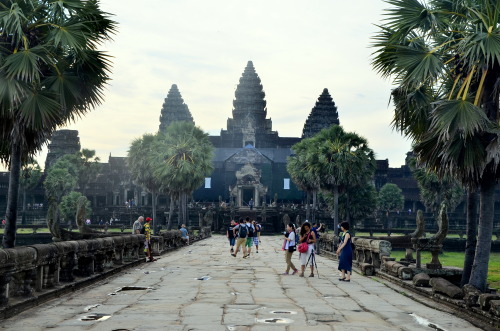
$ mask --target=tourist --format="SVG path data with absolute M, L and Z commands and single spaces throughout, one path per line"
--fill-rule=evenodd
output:
M 180 229 L 181 233 L 181 238 L 185 241 L 186 245 L 189 245 L 189 240 L 188 231 L 185 224 L 182 224 Z
M 314 223 L 312 229 L 312 230 L 316 236 L 316 241 L 314 245 L 315 253 L 315 254 L 319 255 L 320 254 L 319 239 L 320 237 L 319 232 L 322 230 L 323 224 L 320 223 L 319 228 L 317 223 Z
M 245 222 L 240 217 L 239 221 L 239 225 L 238 223 L 233 229 L 233 233 L 236 238 L 236 232 L 237 234 L 236 247 L 235 251 L 231 255 L 234 257 L 236 257 L 238 253 L 241 246 L 244 248 L 242 248 L 243 254 L 243 258 L 247 257 L 246 243 L 246 239 L 248 234 L 248 229 L 246 226 Z
M 153 262 L 157 260 L 152 257 L 151 237 L 151 231 L 150 222 L 153 220 L 149 217 L 146 218 L 146 222 L 144 225 L 145 243 L 144 241 L 145 248 L 144 250 L 147 256 L 147 261 L 145 262 Z
M 285 260 L 287 265 L 286 270 L 283 274 L 284 275 L 288 275 L 291 268 L 293 271 L 292 275 L 295 275 L 298 271 L 296 267 L 294 265 L 292 261 L 292 256 L 296 249 L 296 236 L 295 229 L 294 225 L 291 223 L 287 225 L 285 235 Z
M 252 211 L 254 204 L 253 198 L 252 197 L 249 202 L 250 211 L 251 209 Z
M 309 277 L 314 277 L 314 265 L 313 261 L 314 255 L 314 243 L 316 242 L 316 238 L 314 233 L 309 222 L 306 222 L 302 224 L 300 232 L 300 243 L 304 243 L 304 242 L 308 244 L 308 250 L 304 253 L 300 253 L 301 268 L 301 272 L 300 277 L 304 277 L 304 275 L 306 264 L 310 263 L 311 275 L 310 273 Z
M 255 220 L 256 230 L 257 236 L 258 238 L 258 242 L 261 243 L 260 236 L 262 228 L 262 225 L 258 223 Z
M 249 217 L 246 217 L 245 222 L 245 224 L 248 230 L 248 234 L 246 240 L 245 245 L 247 249 L 247 256 L 245 257 L 249 257 L 251 253 L 251 249 L 253 244 L 253 239 L 256 234 L 255 233 L 255 229 L 251 222 Z
M 351 243 L 352 239 L 349 230 L 350 227 L 348 222 L 341 222 L 340 227 L 343 233 L 341 245 L 337 248 L 337 254 L 339 262 L 338 270 L 341 271 L 341 278 L 338 279 L 341 281 L 350 282 L 350 278 L 352 273 L 352 250 Z
M 143 216 L 139 216 L 139 217 L 133 224 L 132 234 L 140 234 L 144 232 L 142 230 L 143 228 L 144 217 Z
M 258 253 L 260 239 L 259 241 L 259 233 L 258 226 L 259 226 L 255 220 L 253 222 L 252 220 L 252 225 L 255 230 L 254 233 L 253 239 L 253 243 L 256 247 L 256 253 Z
M 236 222 L 233 220 L 231 220 L 230 225 L 229 224 L 226 234 L 227 239 L 228 237 L 230 248 L 230 253 L 234 253 L 235 237 L 233 230 L 236 225 Z

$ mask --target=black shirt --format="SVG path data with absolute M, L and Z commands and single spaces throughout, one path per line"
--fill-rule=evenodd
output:
M 232 238 L 230 239 L 234 238 L 234 233 L 233 231 L 234 227 L 233 225 L 229 225 L 228 228 L 228 238 Z

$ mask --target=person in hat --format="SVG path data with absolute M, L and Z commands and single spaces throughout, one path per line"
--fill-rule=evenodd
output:
M 157 260 L 152 257 L 151 242 L 151 229 L 150 224 L 152 220 L 150 217 L 147 217 L 144 225 L 145 243 L 145 250 L 144 250 L 147 256 L 147 262 L 152 262 Z

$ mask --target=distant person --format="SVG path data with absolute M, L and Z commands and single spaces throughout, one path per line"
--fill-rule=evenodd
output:
M 250 211 L 251 210 L 253 210 L 254 202 L 252 198 L 251 198 L 249 202 Z
M 86 219 L 86 224 L 89 225 L 91 224 L 91 220 L 90 219 Z
M 320 237 L 319 232 L 321 232 L 323 224 L 322 226 L 321 222 L 319 226 L 318 227 L 318 223 L 314 223 L 312 229 L 316 236 L 316 241 L 314 245 L 316 255 L 320 255 L 319 239 Z
M 259 233 L 257 229 L 258 225 L 256 221 L 252 221 L 251 225 L 252 225 L 254 229 L 253 238 L 253 243 L 256 247 L 256 253 L 258 253 L 259 245 Z
M 350 227 L 348 222 L 343 222 L 339 225 L 343 233 L 341 244 L 338 248 L 336 253 L 339 258 L 339 263 L 338 270 L 341 271 L 341 278 L 338 280 L 341 281 L 350 282 L 350 278 L 352 273 L 352 256 L 353 254 L 351 244 L 352 238 L 349 232 Z
M 255 220 L 256 231 L 258 239 L 258 242 L 261 243 L 260 237 L 262 229 L 262 225 L 258 223 Z
M 143 226 L 144 218 L 145 217 L 141 216 L 133 223 L 132 234 L 139 234 L 143 233 L 142 228 L 143 230 Z
M 236 238 L 236 247 L 235 251 L 231 255 L 234 257 L 236 257 L 239 251 L 240 247 L 242 247 L 243 254 L 243 258 L 247 258 L 247 253 L 246 246 L 245 246 L 248 233 L 248 229 L 246 226 L 244 221 L 240 217 L 239 222 L 239 224 L 238 224 L 233 228 L 233 232 Z
M 295 229 L 294 225 L 291 223 L 287 225 L 285 233 L 285 260 L 287 265 L 286 270 L 283 274 L 284 275 L 288 275 L 291 268 L 293 271 L 292 275 L 295 275 L 298 271 L 292 261 L 292 256 L 296 249 L 296 236 Z
M 153 220 L 149 217 L 147 217 L 144 226 L 144 232 L 145 238 L 144 245 L 145 249 L 144 250 L 146 254 L 147 260 L 146 262 L 153 262 L 157 260 L 152 257 L 151 237 L 151 229 L 150 222 Z
M 304 242 L 308 244 L 308 250 L 304 253 L 300 253 L 301 268 L 301 272 L 300 277 L 304 277 L 305 269 L 306 264 L 310 263 L 310 267 L 311 271 L 309 277 L 314 277 L 314 264 L 311 255 L 314 254 L 314 243 L 316 242 L 316 238 L 314 233 L 309 222 L 306 222 L 302 224 L 300 231 L 300 243 L 304 243 Z
M 185 224 L 182 224 L 180 229 L 181 233 L 181 238 L 185 241 L 186 245 L 189 245 L 189 240 L 188 231 Z
M 234 251 L 235 239 L 235 235 L 233 231 L 235 226 L 236 226 L 236 222 L 233 220 L 231 220 L 230 224 L 227 229 L 226 236 L 228 238 L 230 247 L 230 253 L 233 253 Z
M 245 222 L 245 224 L 247 228 L 248 234 L 246 240 L 245 245 L 247 249 L 247 257 L 249 257 L 251 253 L 251 249 L 253 244 L 253 239 L 256 234 L 255 233 L 255 229 L 251 222 L 249 217 L 246 217 Z

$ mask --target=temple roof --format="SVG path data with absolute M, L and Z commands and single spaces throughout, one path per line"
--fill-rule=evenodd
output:
M 315 105 L 312 109 L 304 125 L 303 130 L 302 137 L 307 138 L 311 137 L 319 132 L 323 129 L 327 128 L 334 124 L 339 125 L 339 121 L 337 109 L 334 102 L 329 93 L 327 88 L 325 88 L 322 93 L 319 97 Z
M 159 127 L 160 131 L 164 131 L 171 123 L 176 122 L 184 121 L 194 123 L 194 121 L 192 116 L 180 93 L 176 84 L 173 84 L 170 89 L 161 109 L 160 123 Z

